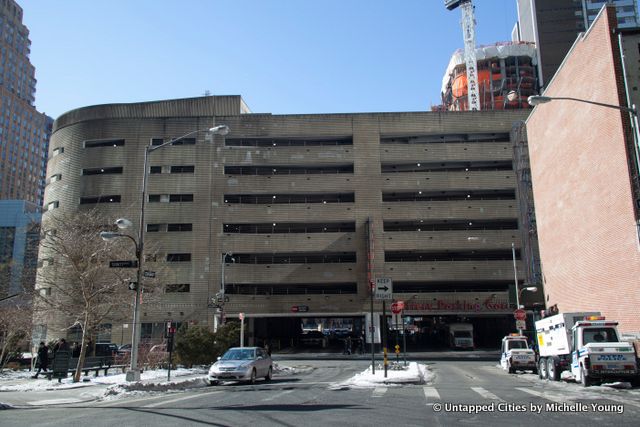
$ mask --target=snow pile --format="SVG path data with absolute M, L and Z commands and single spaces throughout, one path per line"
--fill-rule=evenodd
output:
M 376 387 L 381 385 L 396 386 L 404 384 L 423 384 L 432 380 L 434 375 L 426 366 L 415 362 L 411 362 L 405 367 L 401 364 L 390 366 L 387 371 L 387 377 L 384 376 L 384 368 L 381 366 L 376 367 L 375 374 L 372 371 L 371 366 L 361 373 L 357 374 L 348 380 L 334 384 L 329 388 L 333 389 L 364 388 Z
M 296 375 L 302 373 L 308 373 L 314 370 L 315 368 L 311 366 L 307 365 L 299 365 L 295 367 L 281 366 L 277 363 L 273 363 L 273 373 L 280 375 Z
M 110 396 L 133 392 L 156 392 L 179 391 L 189 389 L 205 387 L 208 386 L 203 376 L 198 378 L 193 378 L 182 381 L 172 382 L 161 382 L 157 383 L 151 382 L 145 383 L 141 382 L 123 383 L 114 384 L 106 389 L 105 396 Z
M 118 374 L 91 378 L 91 382 L 98 384 L 117 384 L 126 383 L 126 373 L 120 373 Z M 145 370 L 142 372 L 140 377 L 141 381 L 146 381 L 157 380 L 161 381 L 168 378 L 168 371 L 165 369 L 158 369 L 156 370 Z M 179 368 L 171 370 L 171 377 L 175 377 L 200 374 L 204 376 L 207 371 L 201 367 L 196 368 Z
M 97 377 L 91 376 L 82 377 L 80 382 L 74 383 L 71 375 L 63 379 L 59 383 L 57 379 L 48 380 L 41 373 L 38 379 L 32 379 L 33 372 L 24 370 L 20 371 L 4 371 L 0 376 L 0 391 L 51 391 L 93 386 L 94 385 L 104 385 L 127 384 L 126 375 L 117 370 L 110 371 L 106 377 L 102 375 Z M 162 380 L 167 378 L 167 370 L 145 370 L 141 375 L 141 381 L 163 384 Z M 182 376 L 200 376 L 204 377 L 206 370 L 200 367 L 191 369 L 179 368 L 171 371 L 172 378 Z M 165 384 L 177 384 L 177 382 L 169 383 L 165 381 Z

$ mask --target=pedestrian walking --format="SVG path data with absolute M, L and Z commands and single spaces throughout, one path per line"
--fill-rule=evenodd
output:
M 31 378 L 37 379 L 41 371 L 47 372 L 49 363 L 48 357 L 48 353 L 49 349 L 44 342 L 40 342 L 37 355 L 36 364 L 37 368 L 37 372 Z
M 75 340 L 71 346 L 71 356 L 75 358 L 79 357 L 81 348 L 77 341 L 76 342 Z
M 350 336 L 347 336 L 344 343 L 344 354 L 350 355 L 352 352 L 352 341 Z
M 269 344 L 265 342 L 264 347 L 265 350 L 269 356 L 270 358 L 271 356 L 271 350 Z
M 64 338 L 60 338 L 56 343 L 54 346 L 54 357 L 55 359 L 55 355 L 59 352 L 70 352 L 70 348 L 69 345 Z

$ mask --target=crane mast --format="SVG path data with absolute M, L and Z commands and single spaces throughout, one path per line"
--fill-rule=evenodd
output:
M 477 68 L 475 24 L 474 7 L 471 0 L 445 0 L 445 5 L 449 11 L 460 6 L 462 13 L 462 25 L 464 44 L 464 55 L 467 79 L 468 110 L 481 110 L 480 105 L 478 79 Z

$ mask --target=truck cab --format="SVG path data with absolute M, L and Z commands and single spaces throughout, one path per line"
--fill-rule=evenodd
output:
M 595 382 L 610 381 L 615 380 L 636 382 L 639 374 L 633 346 L 627 342 L 621 342 L 616 327 L 619 323 L 612 321 L 608 321 L 602 316 L 589 316 L 583 321 L 576 322 L 572 329 L 571 372 L 576 380 L 587 386 Z
M 538 371 L 540 379 L 559 380 L 563 371 L 570 371 L 574 379 L 586 387 L 594 383 L 601 383 L 605 381 L 638 381 L 638 367 L 633 346 L 628 342 L 620 342 L 617 328 L 618 322 L 606 320 L 599 312 L 578 312 L 574 313 L 561 313 L 536 321 L 536 328 L 539 352 Z
M 527 337 L 517 334 L 512 334 L 502 338 L 501 355 L 501 367 L 509 372 L 509 374 L 513 374 L 518 370 L 530 370 L 537 374 L 537 368 L 536 353 L 528 346 Z

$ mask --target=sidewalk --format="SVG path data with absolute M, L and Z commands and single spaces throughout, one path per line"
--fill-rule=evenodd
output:
M 202 368 L 197 369 L 179 369 L 171 371 L 171 381 L 167 382 L 167 370 L 143 371 L 141 382 L 127 383 L 125 374 L 120 374 L 104 376 L 83 376 L 80 382 L 73 383 L 71 375 L 59 383 L 55 379 L 50 381 L 41 376 L 37 379 L 31 379 L 32 372 L 22 371 L 9 373 L 5 371 L 0 377 L 0 408 L 3 403 L 15 407 L 27 407 L 89 402 L 110 396 L 117 396 L 139 391 L 157 391 L 180 390 L 188 388 L 196 388 L 206 386 L 202 380 L 206 374 L 206 370 Z

